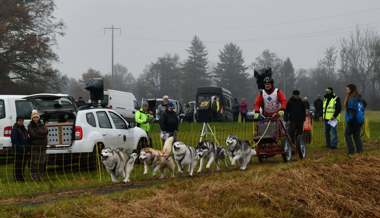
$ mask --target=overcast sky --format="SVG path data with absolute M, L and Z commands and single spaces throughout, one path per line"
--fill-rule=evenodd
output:
M 322 56 L 325 49 L 330 46 L 338 44 L 340 38 L 348 35 L 358 25 L 378 31 L 380 27 L 380 1 L 376 0 L 248 0 L 97 0 L 56 0 L 56 16 L 64 21 L 66 28 L 64 37 L 59 38 L 57 52 L 60 57 L 60 61 L 56 66 L 65 74 L 77 78 L 90 67 L 105 73 L 111 72 L 111 36 L 110 32 L 105 33 L 103 28 L 113 26 L 122 28 L 121 33 L 115 33 L 115 62 L 124 65 L 135 75 L 139 75 L 147 65 L 166 53 L 177 53 L 183 61 L 187 56 L 186 51 L 194 34 L 199 36 L 206 46 L 209 54 L 209 62 L 217 63 L 219 50 L 228 42 L 234 42 L 242 48 L 247 66 L 265 49 L 269 49 L 277 54 L 282 58 L 290 57 L 296 69 L 313 67 Z

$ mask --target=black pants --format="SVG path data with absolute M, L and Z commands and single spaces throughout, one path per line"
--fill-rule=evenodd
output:
M 31 164 L 30 162 L 31 168 L 31 175 L 32 179 L 36 181 L 40 181 L 43 176 L 45 175 L 46 165 L 47 156 L 46 153 L 46 146 L 36 145 L 31 145 Z
M 236 121 L 234 122 L 238 121 L 239 113 L 240 112 L 234 112 L 233 115 L 233 121 Z
M 240 113 L 241 115 L 241 121 L 244 122 L 246 121 L 246 117 L 247 113 Z
M 354 154 L 355 152 L 360 153 L 363 151 L 363 144 L 361 138 L 361 131 L 362 125 L 348 123 L 346 126 L 345 132 L 345 136 L 348 152 L 348 154 Z M 354 148 L 354 144 L 355 142 L 355 146 Z
M 297 137 L 302 135 L 303 134 L 303 130 L 304 122 L 302 121 L 291 121 L 289 124 L 288 128 L 288 132 L 293 144 L 296 144 L 297 140 Z
M 24 181 L 24 173 L 26 164 L 29 162 L 30 158 L 30 152 L 29 152 L 27 147 L 25 146 L 20 146 L 22 147 L 17 147 L 14 152 L 14 179 L 17 181 Z

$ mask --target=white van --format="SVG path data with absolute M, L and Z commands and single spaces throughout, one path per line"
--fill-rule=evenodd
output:
M 104 99 L 102 105 L 105 107 L 115 110 L 121 114 L 127 121 L 134 121 L 134 113 L 136 109 L 135 109 L 137 106 L 137 102 L 135 97 L 133 93 L 114 90 L 107 90 L 105 91 L 104 92 Z
M 29 125 L 31 113 L 33 109 L 33 104 L 29 101 L 25 100 L 23 95 L 0 95 L 0 153 L 3 154 L 8 152 L 12 148 L 11 139 L 11 134 L 12 128 L 15 122 L 17 117 L 20 116 L 24 117 L 25 121 L 25 126 Z

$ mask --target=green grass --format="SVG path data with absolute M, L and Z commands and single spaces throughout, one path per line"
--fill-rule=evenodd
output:
M 51 166 L 43 182 L 34 182 L 29 179 L 24 183 L 15 183 L 12 176 L 13 164 L 9 163 L 0 165 L 0 199 L 19 196 L 22 195 L 31 196 L 37 193 L 53 193 L 58 191 L 102 186 L 110 183 L 110 178 L 104 170 L 100 171 L 76 170 L 66 169 L 62 171 Z M 225 139 L 229 134 L 233 134 L 243 139 L 252 140 L 253 127 L 253 123 L 250 122 L 246 123 L 210 123 L 211 127 L 216 131 L 217 139 L 221 144 L 224 144 Z M 178 135 L 178 139 L 190 145 L 195 146 L 198 142 L 202 126 L 200 123 L 182 123 Z M 308 152 L 312 153 L 325 147 L 324 138 L 323 122 L 313 122 L 313 139 L 312 144 L 308 146 Z M 368 117 L 370 136 L 370 140 L 380 140 L 380 112 L 367 112 Z M 143 170 L 141 165 L 135 165 L 135 169 L 132 173 L 131 180 L 135 181 L 150 178 L 142 175 Z M 159 129 L 158 125 L 153 125 L 152 136 L 154 147 L 161 148 L 159 136 Z M 343 132 L 344 127 L 341 121 L 339 128 L 339 147 L 345 148 Z M 12 162 L 11 157 L 7 161 Z

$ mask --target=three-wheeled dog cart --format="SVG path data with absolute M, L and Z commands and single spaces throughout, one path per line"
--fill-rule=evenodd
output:
M 305 141 L 303 136 L 299 136 L 295 145 L 292 143 L 289 135 L 286 129 L 285 122 L 281 118 L 277 117 L 266 117 L 260 119 L 254 123 L 255 127 L 254 136 L 254 141 L 256 144 L 256 154 L 260 163 L 263 160 L 276 155 L 282 155 L 284 163 L 292 160 L 292 155 L 297 151 L 300 159 L 304 159 L 306 156 L 306 148 Z

